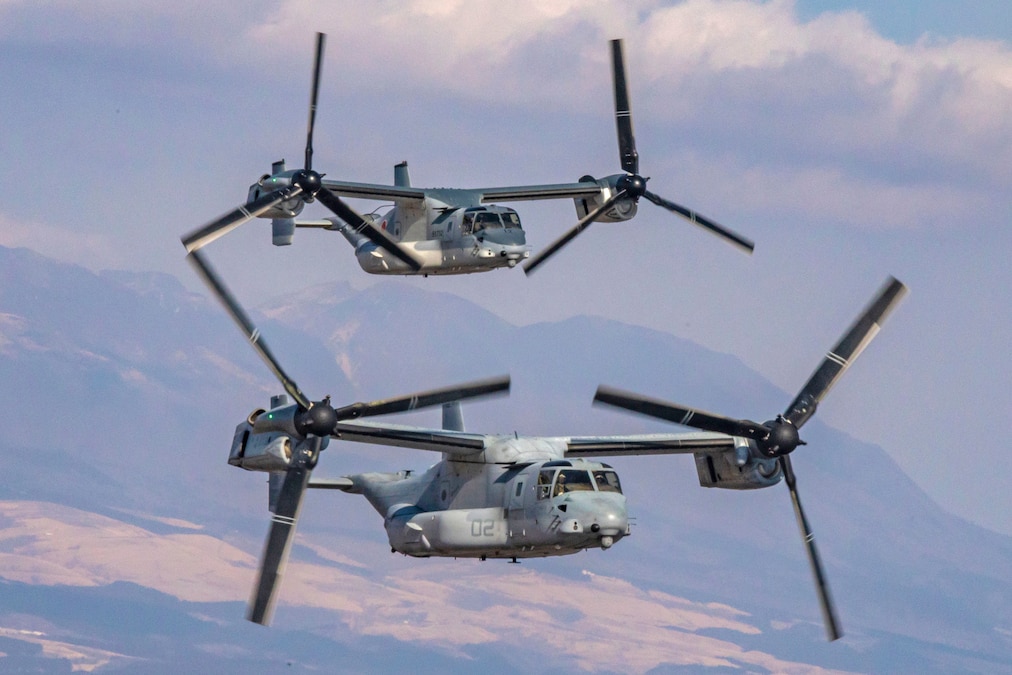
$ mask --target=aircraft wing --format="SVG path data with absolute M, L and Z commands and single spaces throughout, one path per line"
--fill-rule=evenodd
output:
M 578 183 L 484 188 L 475 190 L 482 194 L 481 203 L 508 201 L 519 201 L 553 199 L 559 199 L 597 196 L 601 194 L 601 186 L 594 182 L 582 182 Z
M 566 456 L 583 457 L 671 454 L 717 453 L 735 449 L 735 438 L 724 434 L 705 432 L 688 432 L 673 434 L 656 434 L 613 436 L 572 437 L 567 440 Z
M 481 434 L 398 425 L 370 423 L 366 422 L 339 422 L 335 429 L 336 434 L 341 440 L 443 452 L 456 456 L 470 456 L 481 452 L 486 448 L 487 437 Z
M 425 196 L 425 190 L 420 188 L 383 185 L 330 180 L 324 179 L 321 184 L 329 190 L 340 196 L 345 197 L 380 200 L 384 201 L 410 199 L 422 200 Z
M 381 200 L 423 200 L 428 192 L 438 197 L 457 193 L 458 199 L 453 203 L 473 203 L 476 198 L 481 203 L 588 197 L 600 195 L 601 187 L 595 182 L 521 186 L 496 187 L 472 189 L 455 189 L 445 188 L 431 189 L 351 182 L 323 179 L 322 183 L 328 190 L 342 197 Z

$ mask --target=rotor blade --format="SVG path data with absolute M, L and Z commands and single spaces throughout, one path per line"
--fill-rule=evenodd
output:
M 353 227 L 355 231 L 366 237 L 375 244 L 389 252 L 410 267 L 413 271 L 419 271 L 423 264 L 409 252 L 392 240 L 385 234 L 344 203 L 339 197 L 325 187 L 321 187 L 315 197 L 325 206 L 341 219 Z
M 308 409 L 311 404 L 295 382 L 286 374 L 270 350 L 260 333 L 244 310 L 207 261 L 200 250 L 195 249 L 187 257 L 205 283 L 213 292 L 235 322 L 245 334 L 250 343 L 283 386 L 286 392 L 301 406 Z
M 379 400 L 367 403 L 355 403 L 336 410 L 338 420 L 342 420 L 409 411 L 455 401 L 497 394 L 509 390 L 510 384 L 510 376 L 500 376 L 482 380 L 418 393 L 391 399 Z
M 877 334 L 882 324 L 896 305 L 900 302 L 907 292 L 906 286 L 895 278 L 890 277 L 872 301 L 844 335 L 834 348 L 830 351 L 788 408 L 784 416 L 799 428 L 814 414 L 818 404 L 842 375 L 858 357 Z
M 294 186 L 284 189 L 278 190 L 262 196 L 252 202 L 242 205 L 180 238 L 189 254 L 219 238 L 253 218 L 258 216 L 282 202 L 295 197 L 303 191 L 299 188 Z
M 598 217 L 613 206 L 617 201 L 626 195 L 626 190 L 620 190 L 596 209 L 585 216 L 570 230 L 532 258 L 524 266 L 524 271 L 527 276 L 585 229 Z
M 629 174 L 638 174 L 638 155 L 635 143 L 624 63 L 622 39 L 611 40 L 612 54 L 612 70 L 618 143 L 622 168 Z
M 309 458 L 301 453 L 286 473 L 261 559 L 260 571 L 248 607 L 247 620 L 266 626 L 269 623 L 277 588 L 290 548 L 303 497 L 309 481 L 311 471 L 306 460 L 319 454 L 322 438 L 313 436 L 309 441 L 312 445 L 309 452 Z
M 758 423 L 747 420 L 737 420 L 625 391 L 601 385 L 595 394 L 594 401 L 648 416 L 703 430 L 758 440 L 765 438 L 769 433 L 769 429 Z
M 318 92 L 322 67 L 322 61 L 326 37 L 324 33 L 317 32 L 314 72 L 311 93 L 307 135 L 307 140 L 305 154 L 305 163 L 304 168 L 307 172 L 311 170 L 313 150 L 312 142 L 315 123 L 318 96 Z
M 691 210 L 648 191 L 643 194 L 651 202 L 683 217 L 695 224 L 707 229 L 742 249 L 747 253 L 751 254 L 754 249 L 754 243 L 745 237 Z
M 826 630 L 829 641 L 833 641 L 841 637 L 842 633 L 819 556 L 817 550 L 813 534 L 803 510 L 796 488 L 796 480 L 789 455 L 782 455 L 778 459 L 790 492 L 797 522 L 805 545 L 814 579 Z

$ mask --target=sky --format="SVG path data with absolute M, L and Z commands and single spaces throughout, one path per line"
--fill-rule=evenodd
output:
M 875 342 L 825 401 L 819 417 L 859 438 L 877 443 L 940 505 L 985 527 L 1012 535 L 1012 501 L 1003 442 L 993 436 L 1010 413 L 1012 256 L 1012 21 L 1005 2 L 742 0 L 516 2 L 433 0 L 367 3 L 341 2 L 91 2 L 0 0 L 0 173 L 7 187 L 0 202 L 0 245 L 25 247 L 91 268 L 168 271 L 196 290 L 200 285 L 185 264 L 178 236 L 243 202 L 248 186 L 282 156 L 297 164 L 303 153 L 314 32 L 329 33 L 315 137 L 315 167 L 335 179 L 392 182 L 393 164 L 408 159 L 414 185 L 467 187 L 565 182 L 619 171 L 606 41 L 623 37 L 641 170 L 654 192 L 698 210 L 757 242 L 751 257 L 644 201 L 633 222 L 595 225 L 529 279 L 518 270 L 449 278 L 397 280 L 463 296 L 518 324 L 591 314 L 663 330 L 737 357 L 784 389 L 784 406 L 887 276 L 896 275 L 912 289 Z M 360 270 L 342 237 L 326 232 L 299 232 L 291 248 L 271 247 L 267 221 L 251 223 L 214 244 L 209 254 L 246 304 L 327 281 L 345 281 L 360 289 L 378 281 Z M 570 201 L 515 203 L 535 250 L 551 242 L 577 220 Z M 643 393 L 691 405 L 695 395 L 672 382 L 668 390 Z M 725 414 L 763 420 L 781 411 L 745 410 Z M 325 215 L 316 204 L 305 215 Z M 377 204 L 354 202 L 364 212 Z

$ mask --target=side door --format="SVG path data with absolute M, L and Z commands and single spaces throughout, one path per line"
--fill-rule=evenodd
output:
M 510 538 L 515 542 L 525 540 L 528 534 L 527 517 L 527 495 L 530 491 L 532 477 L 526 472 L 522 472 L 513 478 L 507 487 L 505 503 Z

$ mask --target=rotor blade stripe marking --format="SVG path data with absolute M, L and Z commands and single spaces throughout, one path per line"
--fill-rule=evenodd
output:
M 829 360 L 845 368 L 849 366 L 848 360 L 832 352 L 828 352 L 826 358 Z
M 284 516 L 278 515 L 272 516 L 272 521 L 285 525 L 294 525 L 297 520 L 293 517 Z
M 689 422 L 695 414 L 695 411 L 690 410 L 686 412 L 686 413 L 680 423 L 684 426 L 689 426 Z

